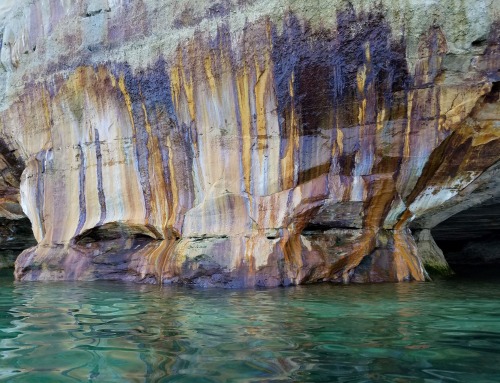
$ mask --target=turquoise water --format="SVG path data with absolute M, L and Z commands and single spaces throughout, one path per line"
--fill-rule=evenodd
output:
M 264 290 L 205 290 L 103 282 L 89 283 L 14 283 L 9 273 L 0 272 L 0 381 L 4 382 L 475 382 L 500 382 L 500 285 L 499 278 L 484 280 L 458 278 L 428 283 L 337 286 L 322 285 Z

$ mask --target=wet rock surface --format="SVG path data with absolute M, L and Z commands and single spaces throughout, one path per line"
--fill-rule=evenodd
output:
M 342 2 L 229 1 L 222 3 L 184 1 L 181 7 L 167 1 L 144 0 L 132 2 L 79 0 L 75 2 L 24 2 L 5 22 L 1 60 L 0 149 L 7 173 L 19 182 L 0 182 L 0 207 L 10 204 L 0 216 L 12 219 L 29 218 L 37 244 L 16 259 L 16 278 L 24 280 L 51 279 L 122 279 L 155 283 L 176 283 L 233 287 L 286 285 L 326 281 L 341 282 L 422 281 L 438 252 L 429 230 L 451 216 L 497 195 L 496 175 L 500 154 L 500 5 L 493 1 L 457 6 L 452 0 L 433 4 L 410 1 L 401 6 L 387 0 L 372 8 L 360 1 Z

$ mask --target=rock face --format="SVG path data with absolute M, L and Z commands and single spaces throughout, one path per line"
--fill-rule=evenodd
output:
M 176 2 L 163 0 L 27 1 L 6 18 L 1 55 L 0 165 L 4 168 L 0 182 L 0 215 L 10 220 L 22 217 L 18 204 L 31 222 L 37 245 L 23 252 L 15 263 L 17 279 L 119 279 L 163 283 L 192 283 L 204 286 L 274 286 L 322 281 L 363 282 L 425 280 L 424 260 L 435 244 L 428 230 L 467 206 L 468 195 L 495 182 L 493 169 L 500 159 L 500 3 L 496 1 L 461 2 L 381 1 L 377 5 L 362 1 L 209 0 Z M 425 244 L 417 245 L 410 229 L 418 230 Z

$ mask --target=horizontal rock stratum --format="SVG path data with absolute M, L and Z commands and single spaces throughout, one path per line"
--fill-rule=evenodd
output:
M 425 266 L 447 267 L 428 229 L 456 213 L 499 192 L 496 182 L 500 157 L 500 2 L 492 0 L 465 1 L 257 0 L 70 0 L 37 0 L 18 5 L 3 20 L 0 80 L 0 216 L 9 221 L 29 217 L 37 244 L 17 257 L 15 274 L 19 280 L 60 279 L 111 279 L 233 287 L 289 285 L 322 281 L 344 282 L 421 281 L 426 278 Z

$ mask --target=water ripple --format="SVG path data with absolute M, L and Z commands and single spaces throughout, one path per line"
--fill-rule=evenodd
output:
M 282 289 L 230 291 L 148 286 L 101 282 L 91 283 L 15 283 L 4 272 L 0 276 L 0 381 L 21 382 L 319 382 L 500 382 L 500 282 L 451 280 L 422 284 L 344 286 L 321 285 Z

